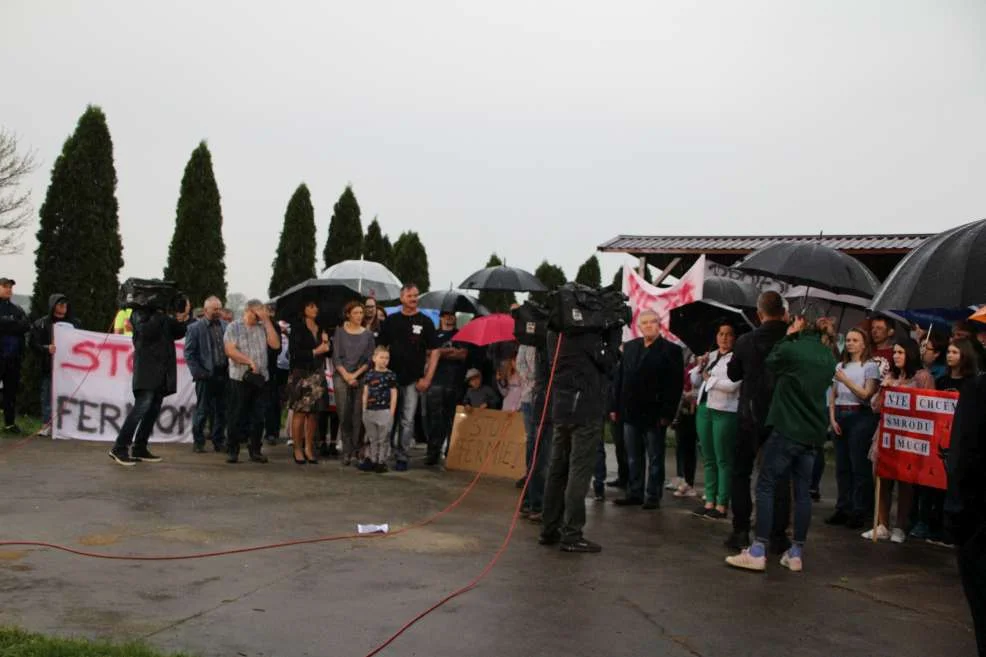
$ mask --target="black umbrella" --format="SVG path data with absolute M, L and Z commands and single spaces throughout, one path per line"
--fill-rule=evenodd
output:
M 855 258 L 835 249 L 812 242 L 782 242 L 765 247 L 750 254 L 733 268 L 744 272 L 762 275 L 792 284 L 825 289 L 836 293 L 872 297 L 880 287 L 880 282 L 868 268 Z
M 476 298 L 455 290 L 438 290 L 425 293 L 419 297 L 419 307 L 426 309 L 436 309 L 443 313 L 469 313 L 479 316 L 490 314 L 488 310 L 480 304 Z
M 458 288 L 491 291 L 540 292 L 547 291 L 547 287 L 532 274 L 522 269 L 500 265 L 502 266 L 489 267 L 474 273 L 468 277 L 460 284 Z
M 276 319 L 290 321 L 299 320 L 304 307 L 311 301 L 315 301 L 319 308 L 319 323 L 326 327 L 336 326 L 342 322 L 342 310 L 347 302 L 363 299 L 357 292 L 346 286 L 330 280 L 313 278 L 290 288 L 273 300 L 276 305 Z
M 718 327 L 724 323 L 732 325 L 738 336 L 753 329 L 752 325 L 740 310 L 711 300 L 702 300 L 680 306 L 671 310 L 669 327 L 671 332 L 679 339 L 694 353 L 699 355 L 708 352 L 715 344 L 715 339 Z
M 986 218 L 943 232 L 929 238 L 906 256 L 891 273 L 869 306 L 875 310 L 902 310 L 962 308 L 986 302 Z
M 703 286 L 702 299 L 711 300 L 736 308 L 756 308 L 760 289 L 751 283 L 723 277 L 706 277 Z

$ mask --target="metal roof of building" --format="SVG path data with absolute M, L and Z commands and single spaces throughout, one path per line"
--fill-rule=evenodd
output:
M 677 253 L 685 254 L 698 253 L 746 253 L 778 242 L 805 241 L 816 242 L 848 253 L 867 252 L 907 253 L 933 234 L 884 235 L 820 235 L 734 236 L 640 236 L 620 235 L 599 246 L 597 250 L 607 252 L 625 252 L 637 254 L 660 253 L 666 254 Z

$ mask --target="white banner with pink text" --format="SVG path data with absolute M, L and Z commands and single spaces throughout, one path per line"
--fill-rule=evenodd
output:
M 688 271 L 674 284 L 666 288 L 657 287 L 648 282 L 628 265 L 623 266 L 623 291 L 628 297 L 628 302 L 632 311 L 632 323 L 624 329 L 623 341 L 627 341 L 641 336 L 636 322 L 642 310 L 653 310 L 659 315 L 662 335 L 676 342 L 681 343 L 669 330 L 670 310 L 702 299 L 706 268 L 706 258 L 702 254 Z
M 126 336 L 77 330 L 66 324 L 57 324 L 54 328 L 55 348 L 52 383 L 52 434 L 54 438 L 111 441 L 115 439 L 134 402 L 132 390 L 133 352 L 132 338 Z M 192 422 L 196 401 L 194 382 L 183 358 L 184 342 L 178 340 L 175 344 L 177 357 L 177 393 L 166 398 L 151 436 L 151 442 L 192 442 Z

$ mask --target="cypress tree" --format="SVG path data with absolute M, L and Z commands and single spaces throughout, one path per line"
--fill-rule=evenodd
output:
M 206 144 L 203 140 L 192 153 L 183 174 L 176 211 L 176 223 L 163 278 L 175 282 L 179 288 L 187 294 L 193 306 L 200 306 L 208 296 L 215 295 L 222 299 L 226 299 L 227 289 L 225 259 L 225 246 L 222 233 L 222 216 L 219 191 L 214 177 L 211 154 Z
M 544 304 L 547 300 L 548 293 L 558 288 L 566 282 L 566 278 L 563 271 L 560 267 L 550 264 L 545 259 L 538 267 L 533 274 L 548 288 L 548 292 L 536 292 L 531 293 L 531 298 L 538 303 Z
M 416 284 L 421 293 L 429 292 L 430 282 L 427 254 L 417 232 L 409 231 L 401 234 L 393 248 L 393 271 L 402 282 L 407 283 L 412 282 Z
M 360 219 L 360 208 L 351 186 L 346 187 L 339 199 L 334 206 L 329 228 L 328 237 L 323 253 L 323 259 L 325 268 L 346 260 L 360 259 L 362 251 L 362 227 Z
M 586 262 L 582 264 L 577 273 L 575 281 L 581 284 L 596 288 L 601 287 L 601 274 L 598 259 L 596 255 L 592 255 Z
M 303 182 L 296 190 L 289 201 L 285 214 L 283 226 L 273 265 L 273 272 L 268 291 L 269 297 L 274 298 L 292 286 L 315 277 L 316 241 L 316 230 L 314 213 L 309 190 Z
M 479 303 L 492 312 L 508 312 L 512 304 L 516 303 L 516 297 L 514 292 L 488 291 L 480 291 L 479 296 Z M 500 266 L 504 264 L 497 254 L 493 253 L 486 264 L 486 268 Z
M 123 263 L 115 189 L 117 180 L 113 158 L 113 146 L 103 110 L 89 105 L 79 120 L 75 131 L 66 141 L 52 169 L 51 180 L 40 214 L 40 227 L 37 233 L 36 278 L 31 306 L 34 317 L 48 313 L 48 297 L 54 293 L 63 293 L 69 297 L 74 312 L 83 328 L 107 332 L 117 311 L 118 275 Z
M 362 255 L 365 260 L 377 262 L 389 268 L 392 266 L 392 247 L 388 239 L 383 233 L 377 218 L 375 217 L 369 225 L 363 241 Z

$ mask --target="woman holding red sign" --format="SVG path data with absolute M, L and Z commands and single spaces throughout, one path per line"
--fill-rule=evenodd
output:
M 917 342 L 909 337 L 897 340 L 893 350 L 892 365 L 888 374 L 882 383 L 882 388 L 901 387 L 935 390 L 935 383 L 931 374 L 923 366 L 920 349 Z M 882 479 L 879 491 L 876 537 L 879 540 L 889 540 L 898 544 L 904 543 L 907 537 L 906 530 L 913 503 L 914 488 L 912 484 L 897 481 L 898 495 L 897 522 L 893 530 L 889 529 L 889 518 L 895 481 Z M 882 412 L 883 392 L 874 398 L 874 410 Z M 870 459 L 875 462 L 876 434 L 874 435 L 870 451 Z M 875 531 L 871 529 L 861 534 L 864 539 L 873 540 Z
M 880 374 L 878 363 L 870 358 L 870 346 L 867 334 L 858 328 L 847 332 L 841 361 L 837 366 L 830 398 L 830 427 L 836 455 L 838 498 L 835 513 L 824 521 L 830 525 L 844 525 L 852 529 L 858 529 L 865 526 L 873 511 L 873 468 L 867 457 L 872 437 L 876 430 L 879 417 L 873 412 L 870 402 L 879 390 Z

